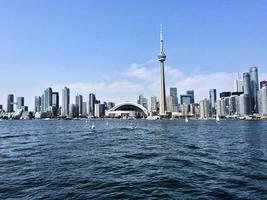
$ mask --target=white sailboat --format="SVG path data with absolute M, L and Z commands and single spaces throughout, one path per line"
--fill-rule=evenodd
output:
M 220 120 L 218 113 L 216 116 L 216 122 L 219 122 Z
M 186 123 L 189 122 L 188 117 L 186 115 L 185 121 Z
M 91 129 L 95 129 L 95 127 L 94 123 L 92 123 L 91 128 Z

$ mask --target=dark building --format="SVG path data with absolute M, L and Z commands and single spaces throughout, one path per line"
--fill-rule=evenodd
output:
M 180 103 L 183 104 L 187 104 L 187 105 L 191 104 L 192 100 L 191 101 L 192 95 L 180 95 Z
M 14 104 L 14 95 L 13 94 L 9 94 L 7 98 L 7 111 L 8 113 L 13 112 L 14 112 L 14 106 L 13 108 Z
M 230 97 L 232 93 L 230 92 L 221 92 L 220 94 L 220 98 Z
M 191 95 L 191 99 L 190 103 L 193 104 L 194 104 L 195 101 L 194 96 L 194 90 L 189 90 L 185 93 L 188 95 Z
M 260 84 L 260 89 L 261 89 L 266 86 L 267 86 L 267 81 L 265 80 L 263 81 L 261 81 Z
M 95 111 L 95 107 L 96 99 L 95 94 L 91 93 L 89 95 L 89 105 L 88 109 L 89 113 L 88 111 L 89 116 L 94 116 Z

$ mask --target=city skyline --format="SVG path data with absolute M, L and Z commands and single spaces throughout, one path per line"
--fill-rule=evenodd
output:
M 15 94 L 15 97 L 25 96 L 25 105 L 29 105 L 31 111 L 34 106 L 34 97 L 42 93 L 44 88 L 50 87 L 59 93 L 65 85 L 71 89 L 71 102 L 75 103 L 75 94 L 81 94 L 85 96 L 89 93 L 93 93 L 101 99 L 118 103 L 125 101 L 130 101 L 134 102 L 139 94 L 143 94 L 148 97 L 154 95 L 159 98 L 159 75 L 158 62 L 156 56 L 158 52 L 158 27 L 161 22 L 164 26 L 164 37 L 166 42 L 168 58 L 165 68 L 166 88 L 177 87 L 178 96 L 188 90 L 194 89 L 197 102 L 208 96 L 209 89 L 216 88 L 218 93 L 234 89 L 232 80 L 237 79 L 237 73 L 246 71 L 248 67 L 259 66 L 259 80 L 267 80 L 267 73 L 265 55 L 267 45 L 264 39 L 266 32 L 264 28 L 266 13 L 264 9 L 265 2 L 253 3 L 245 2 L 217 3 L 209 1 L 202 3 L 191 3 L 170 1 L 156 5 L 147 2 L 141 3 L 136 2 L 126 3 L 119 1 L 114 4 L 105 0 L 105 6 L 95 1 L 82 1 L 78 4 L 69 3 L 57 10 L 57 3 L 49 1 L 44 4 L 40 2 L 33 2 L 22 3 L 18 1 L 3 1 L 0 12 L 0 18 L 9 20 L 0 20 L 0 25 L 3 30 L 0 34 L 0 67 L 4 75 L 0 81 L 0 104 L 5 106 L 7 94 Z M 135 8 L 129 16 L 123 19 L 123 23 L 119 23 L 122 18 L 131 8 Z M 160 8 L 171 15 L 170 16 L 159 13 Z M 231 11 L 227 16 L 223 13 L 226 9 Z M 67 11 L 71 11 L 73 18 L 69 17 Z M 147 8 L 151 8 L 151 12 L 146 12 Z M 107 19 L 113 26 L 107 24 Z M 89 9 L 93 5 L 95 9 Z M 134 10 L 138 10 L 137 15 Z

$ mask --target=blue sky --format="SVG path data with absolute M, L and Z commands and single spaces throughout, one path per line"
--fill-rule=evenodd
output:
M 41 94 L 46 87 L 50 86 L 61 93 L 61 88 L 65 85 L 69 86 L 73 94 L 78 93 L 85 95 L 93 91 L 100 99 L 118 102 L 127 100 L 135 101 L 140 92 L 148 97 L 152 95 L 158 96 L 158 64 L 156 57 L 159 51 L 159 25 L 163 23 L 167 73 L 167 87 L 176 86 L 180 95 L 188 89 L 194 89 L 198 100 L 208 95 L 209 86 L 220 90 L 231 90 L 236 73 L 247 71 L 250 66 L 258 65 L 261 79 L 267 79 L 267 39 L 267 1 L 262 0 L 250 1 L 242 0 L 182 1 L 172 0 L 160 1 L 146 0 L 142 1 L 132 0 L 79 0 L 75 1 L 59 0 L 0 0 L 0 68 L 1 72 L 0 87 L 0 104 L 6 104 L 6 97 L 8 93 L 26 97 L 26 104 L 32 106 L 34 97 Z

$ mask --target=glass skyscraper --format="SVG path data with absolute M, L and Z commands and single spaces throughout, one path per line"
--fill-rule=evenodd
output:
M 62 91 L 62 108 L 61 115 L 63 116 L 67 116 L 69 115 L 69 111 L 70 97 L 70 92 L 69 88 L 65 87 L 64 87 Z
M 14 105 L 14 95 L 13 94 L 9 94 L 7 98 L 7 111 L 8 113 L 13 112 L 14 112 L 13 103 Z
M 77 106 L 78 111 L 78 115 L 83 115 L 83 96 L 81 95 L 76 95 L 75 100 L 77 102 L 75 102 Z
M 258 106 L 257 94 L 259 89 L 258 72 L 258 71 L 257 67 L 251 67 L 249 70 L 250 78 L 251 94 L 251 108 L 252 112 L 257 113 L 258 111 L 257 104 Z
M 95 94 L 91 93 L 89 95 L 89 101 L 88 112 L 89 116 L 94 116 L 95 112 L 95 107 L 96 99 Z
M 41 97 L 40 96 L 36 96 L 35 98 L 35 102 L 34 105 L 35 103 L 34 111 L 36 112 L 40 112 L 41 110 Z
M 250 84 L 251 84 L 250 78 L 250 74 L 248 73 L 243 73 L 243 89 L 244 95 L 248 95 L 244 97 L 243 96 L 240 98 L 241 100 L 245 98 L 246 98 L 246 102 L 248 97 L 248 104 L 244 104 L 248 106 L 249 107 L 245 109 L 246 112 L 247 110 L 250 115 L 251 113 L 251 88 Z M 240 101 L 240 106 L 244 106 L 243 103 L 242 105 Z M 241 110 L 243 111 L 242 108 Z
M 24 97 L 17 97 L 17 109 L 23 109 L 24 105 Z
M 171 106 L 173 107 L 172 110 L 176 112 L 178 111 L 178 101 L 177 92 L 177 88 L 173 87 L 174 88 L 170 88 L 170 95 L 172 98 L 173 105 Z
M 216 115 L 216 104 L 217 96 L 216 89 L 210 89 L 209 94 L 210 110 L 210 114 L 211 116 Z

